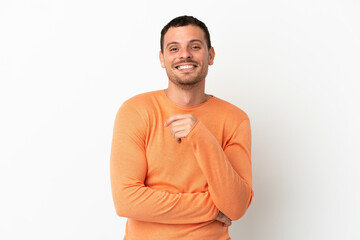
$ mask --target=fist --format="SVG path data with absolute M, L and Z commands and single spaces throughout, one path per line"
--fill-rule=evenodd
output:
M 228 227 L 232 224 L 232 220 L 229 218 L 224 214 L 220 211 L 219 212 L 215 220 L 222 222 L 222 223 L 224 227 Z
M 167 119 L 164 125 L 166 127 L 167 127 L 171 125 L 171 133 L 175 140 L 179 143 L 181 142 L 181 138 L 185 138 L 196 123 L 197 119 L 194 115 L 190 114 L 175 114 Z

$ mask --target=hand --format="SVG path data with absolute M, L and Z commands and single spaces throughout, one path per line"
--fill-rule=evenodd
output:
M 166 127 L 170 125 L 171 125 L 171 133 L 175 140 L 179 143 L 181 142 L 181 138 L 183 138 L 187 136 L 190 131 L 197 121 L 197 119 L 194 115 L 190 114 L 176 114 L 174 115 L 173 115 L 167 119 L 164 125 Z
M 222 222 L 224 227 L 228 227 L 231 226 L 232 222 L 233 221 L 220 211 L 219 212 L 215 220 Z

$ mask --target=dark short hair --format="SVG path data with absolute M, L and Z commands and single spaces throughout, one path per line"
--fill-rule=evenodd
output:
M 196 17 L 189 16 L 183 15 L 185 16 L 180 16 L 175 18 L 172 20 L 166 25 L 164 27 L 161 32 L 161 36 L 160 41 L 161 52 L 163 52 L 164 36 L 171 27 L 178 27 L 191 25 L 200 27 L 203 30 L 208 48 L 209 50 L 211 47 L 210 34 L 207 27 L 206 26 L 203 22 L 195 18 Z

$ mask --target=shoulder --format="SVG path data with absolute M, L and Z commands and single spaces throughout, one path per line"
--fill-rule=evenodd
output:
M 154 105 L 158 98 L 161 93 L 161 90 L 156 90 L 158 91 L 153 91 L 139 94 L 132 97 L 124 101 L 121 106 L 119 110 L 121 111 L 121 110 L 137 112 L 140 114 L 143 114 L 153 108 Z
M 147 111 L 153 106 L 154 102 L 159 94 L 160 90 L 159 91 L 155 91 L 143 93 L 134 96 L 124 101 L 119 108 L 117 112 L 117 116 L 124 118 L 125 117 L 131 116 L 136 117 L 147 115 Z
M 216 110 L 215 108 L 217 123 L 217 127 L 222 129 L 224 144 L 226 145 L 234 140 L 234 139 L 243 138 L 244 135 L 249 136 L 251 131 L 250 122 L 249 118 L 247 114 L 244 110 L 237 106 L 229 102 L 219 98 L 217 98 L 216 101 Z
M 128 105 L 132 107 L 139 107 L 150 104 L 155 100 L 160 93 L 161 90 L 156 90 L 158 91 L 153 91 L 139 94 L 132 97 L 124 101 L 123 105 Z
M 219 111 L 225 119 L 232 121 L 241 122 L 244 120 L 248 120 L 249 118 L 247 114 L 244 110 L 237 106 L 231 103 L 220 98 L 216 97 L 216 106 L 217 110 L 215 111 Z
M 134 96 L 124 101 L 119 108 L 117 112 L 115 121 L 119 124 L 125 126 L 134 126 L 145 127 L 148 125 L 149 113 L 153 107 L 158 95 L 159 95 L 160 89 L 159 91 L 155 91 L 143 93 Z

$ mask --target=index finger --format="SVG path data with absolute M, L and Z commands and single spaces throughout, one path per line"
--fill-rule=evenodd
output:
M 173 123 L 174 121 L 182 119 L 189 117 L 190 114 L 176 114 L 171 116 L 165 121 L 164 126 L 166 127 Z

